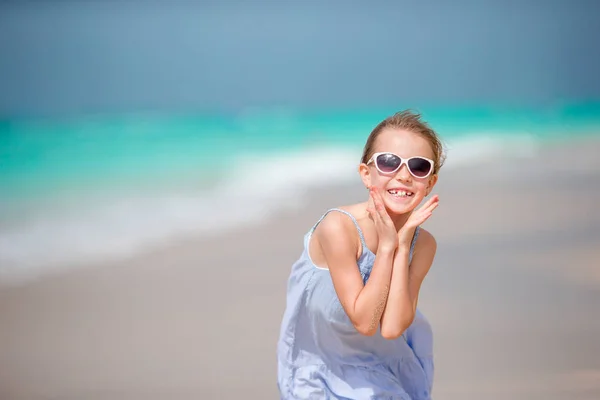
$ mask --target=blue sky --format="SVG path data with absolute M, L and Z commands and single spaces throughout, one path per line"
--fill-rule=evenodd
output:
M 344 2 L 337 0 L 327 2 L 223 1 L 155 1 L 133 1 L 10 1 L 0 2 L 0 116 L 151 110 L 177 111 L 234 110 L 255 106 L 320 107 L 373 106 L 394 103 L 541 103 L 568 100 L 600 99 L 600 23 L 600 1 L 469 1 L 461 0 Z

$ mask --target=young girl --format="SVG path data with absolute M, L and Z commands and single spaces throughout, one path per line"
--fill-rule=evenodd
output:
M 419 226 L 431 216 L 439 201 L 437 196 L 433 196 L 416 209 L 434 187 L 443 161 L 442 145 L 436 133 L 415 113 L 404 111 L 387 118 L 374 128 L 365 144 L 359 171 L 363 183 L 369 191 L 369 201 L 329 210 L 322 216 L 304 237 L 304 251 L 292 267 L 287 290 L 287 301 L 278 344 L 278 387 L 282 399 L 398 399 L 409 400 L 430 399 L 433 375 L 432 331 L 424 316 L 417 309 L 419 290 L 435 256 L 436 242 L 433 236 Z

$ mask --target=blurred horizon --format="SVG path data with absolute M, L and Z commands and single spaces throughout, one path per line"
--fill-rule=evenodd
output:
M 256 109 L 310 110 L 337 109 L 423 108 L 440 106 L 549 107 L 600 101 L 600 53 L 598 49 L 600 3 L 588 1 L 510 2 L 460 1 L 450 4 L 439 0 L 431 2 L 400 1 L 303 3 L 253 2 L 132 1 L 103 3 L 98 1 L 0 2 L 0 115 L 1 119 L 143 113 L 173 114 L 234 114 Z

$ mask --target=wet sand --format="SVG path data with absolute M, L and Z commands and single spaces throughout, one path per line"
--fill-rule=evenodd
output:
M 302 236 L 326 208 L 363 200 L 366 193 L 358 184 L 313 192 L 309 204 L 297 212 L 280 213 L 260 226 L 245 227 L 218 237 L 192 239 L 117 263 L 86 266 L 16 286 L 0 286 L 0 399 L 115 400 L 277 398 L 275 348 L 284 301 L 286 280 L 293 260 L 301 253 Z M 433 395 L 435 399 L 600 399 L 600 210 L 600 141 L 587 140 L 565 146 L 549 146 L 534 157 L 489 162 L 476 168 L 466 166 L 443 170 L 437 189 L 442 205 L 426 226 L 438 239 L 438 255 L 424 284 L 419 305 L 434 326 L 436 373 Z

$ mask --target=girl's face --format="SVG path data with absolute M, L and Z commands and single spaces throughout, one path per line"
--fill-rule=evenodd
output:
M 363 182 L 367 188 L 371 187 L 379 189 L 389 215 L 400 215 L 408 213 L 415 209 L 429 193 L 437 181 L 437 175 L 430 174 L 424 178 L 419 178 L 412 175 L 404 162 L 397 171 L 390 173 L 382 173 L 376 167 L 374 161 L 367 164 L 361 164 L 359 170 Z M 412 157 L 422 157 L 430 160 L 434 160 L 434 153 L 428 141 L 417 133 L 399 129 L 389 128 L 383 130 L 376 139 L 374 145 L 374 153 L 385 152 L 392 153 L 400 157 L 403 161 Z M 413 171 L 419 173 L 416 167 Z

